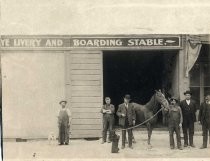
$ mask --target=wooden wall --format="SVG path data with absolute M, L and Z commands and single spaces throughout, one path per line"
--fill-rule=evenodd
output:
M 2 99 L 3 99 L 2 103 L 3 109 L 2 108 L 3 130 L 3 138 L 24 138 L 28 139 L 33 138 L 47 138 L 50 132 L 54 132 L 57 136 L 58 131 L 57 118 L 58 113 L 60 108 L 59 101 L 65 98 L 65 54 L 62 52 L 52 52 L 48 51 L 44 52 L 38 51 L 30 52 L 32 51 L 17 51 L 13 52 L 4 52 L 1 54 L 2 80 Z
M 66 54 L 66 96 L 69 103 L 69 107 L 72 113 L 71 132 L 71 138 L 76 138 L 101 137 L 102 125 L 102 116 L 100 112 L 101 107 L 103 102 L 103 82 L 102 57 L 102 53 L 99 51 L 73 51 Z

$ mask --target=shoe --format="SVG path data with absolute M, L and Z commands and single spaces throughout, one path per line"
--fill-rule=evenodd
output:
M 194 148 L 195 148 L 195 145 L 193 144 L 189 145 Z
M 174 149 L 176 147 L 172 146 L 171 145 L 170 149 Z
M 102 141 L 101 144 L 104 144 L 105 142 L 106 141 Z
M 107 143 L 111 143 L 111 141 L 109 139 Z
M 121 149 L 124 149 L 125 147 L 126 146 L 122 146 Z
M 58 145 L 65 145 L 63 143 L 59 143 Z
M 65 143 L 65 145 L 69 145 L 69 143 Z
M 133 146 L 129 146 L 130 149 L 133 149 Z
M 188 147 L 188 145 L 186 144 L 184 144 L 184 147 Z
M 208 147 L 205 146 L 201 146 L 200 149 L 204 149 Z
M 182 147 L 178 147 L 179 150 L 183 150 L 183 148 Z

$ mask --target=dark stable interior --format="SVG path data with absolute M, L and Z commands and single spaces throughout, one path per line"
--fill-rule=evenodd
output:
M 173 61 L 176 51 L 103 51 L 103 83 L 104 97 L 110 96 L 112 102 L 115 106 L 116 110 L 118 109 L 118 105 L 123 102 L 123 98 L 125 94 L 130 94 L 132 101 L 141 104 L 146 104 L 150 99 L 154 93 L 154 91 L 160 89 L 167 88 L 171 85 L 168 77 L 167 79 L 167 74 L 172 69 L 169 69 L 174 60 Z M 158 124 L 162 124 L 162 115 L 161 112 L 158 116 Z M 115 116 L 116 125 L 118 123 L 118 119 L 116 115 Z

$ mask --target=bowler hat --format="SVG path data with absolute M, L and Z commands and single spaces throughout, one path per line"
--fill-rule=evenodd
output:
M 192 95 L 192 92 L 188 90 L 184 92 L 184 95 L 188 94 Z
M 131 100 L 131 96 L 128 94 L 126 94 L 124 98 L 128 100 Z
M 67 101 L 66 100 L 62 100 L 58 103 L 61 104 L 62 102 L 66 102 L 64 103 L 67 104 Z

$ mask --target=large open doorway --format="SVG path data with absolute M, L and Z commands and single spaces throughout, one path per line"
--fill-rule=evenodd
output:
M 154 93 L 154 90 L 159 89 L 164 90 L 166 96 L 170 98 L 170 95 L 174 94 L 174 89 L 173 85 L 178 75 L 176 71 L 176 64 L 177 51 L 103 51 L 103 67 L 104 97 L 110 96 L 113 104 L 117 107 L 123 100 L 123 96 L 126 94 L 130 94 L 133 102 L 136 102 L 140 104 L 144 104 L 148 102 L 151 97 Z M 158 123 L 161 124 L 162 120 L 162 114 L 160 113 L 158 117 Z M 116 123 L 118 119 L 116 116 Z

